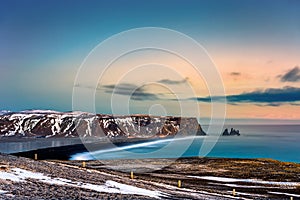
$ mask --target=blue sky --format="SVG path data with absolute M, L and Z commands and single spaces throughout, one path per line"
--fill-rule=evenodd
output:
M 292 91 L 298 91 L 299 87 L 298 71 L 300 50 L 300 1 L 294 0 L 256 0 L 194 1 L 190 0 L 140 1 L 127 0 L 119 1 L 60 1 L 56 0 L 36 1 L 29 0 L 23 1 L 8 1 L 1 0 L 0 15 L 0 109 L 11 110 L 38 109 L 51 109 L 63 111 L 72 110 L 72 89 L 77 70 L 83 60 L 94 47 L 107 38 L 122 31 L 140 27 L 162 27 L 179 31 L 195 39 L 205 47 L 218 67 L 223 78 L 227 94 L 229 98 L 235 97 L 246 94 L 254 94 L 258 91 L 282 91 L 283 95 L 287 94 L 285 88 L 292 88 Z M 295 93 L 288 93 L 290 101 L 280 97 L 280 92 L 279 99 L 262 102 L 247 98 L 244 102 L 236 101 L 228 105 L 228 118 L 257 118 L 300 119 L 300 115 L 295 112 L 299 107 L 299 95 Z M 281 77 L 290 72 L 294 75 L 294 79 L 283 81 Z M 99 112 L 109 112 L 106 106 L 98 108 Z M 208 98 L 205 94 L 200 98 Z

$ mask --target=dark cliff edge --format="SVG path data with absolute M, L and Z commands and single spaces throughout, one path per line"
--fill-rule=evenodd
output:
M 139 139 L 152 139 L 165 137 L 197 135 L 206 135 L 196 118 L 188 117 L 157 116 L 141 115 L 119 116 L 86 113 L 82 112 L 66 112 L 44 111 L 25 111 L 21 112 L 11 112 L 0 115 L 0 138 L 4 139 L 7 138 L 68 138 L 76 137 L 89 138 L 101 138 L 106 137 L 114 140 Z

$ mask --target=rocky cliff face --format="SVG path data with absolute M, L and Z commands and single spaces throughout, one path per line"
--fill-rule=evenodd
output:
M 64 113 L 52 111 L 25 111 L 23 112 L 11 112 L 0 115 L 0 137 L 29 137 L 33 138 L 68 137 L 101 137 L 106 136 L 109 138 L 150 138 L 172 136 L 179 134 L 183 136 L 195 134 L 198 135 L 205 135 L 196 118 L 169 117 L 141 115 L 121 116 L 102 115 L 100 114 L 95 115 L 93 114 L 81 112 L 66 112 Z

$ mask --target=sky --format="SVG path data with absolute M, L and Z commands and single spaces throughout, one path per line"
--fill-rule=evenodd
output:
M 180 115 L 183 109 L 187 115 L 199 115 L 203 118 L 210 118 L 212 110 L 211 103 L 212 99 L 221 104 L 226 96 L 226 118 L 238 121 L 242 119 L 269 123 L 271 119 L 277 123 L 290 121 L 299 125 L 300 116 L 300 0 L 228 0 L 220 1 L 186 0 L 142 1 L 134 0 L 108 1 L 48 0 L 44 1 L 30 0 L 23 1 L 11 0 L 0 0 L 0 110 L 8 110 L 17 111 L 31 109 L 48 109 L 62 111 L 72 111 L 72 97 L 75 87 L 87 90 L 95 89 L 95 105 L 97 113 L 110 113 L 125 114 L 128 107 L 130 113 L 139 113 Z M 195 40 L 205 49 L 223 80 L 225 95 L 210 96 L 207 79 L 211 78 L 197 75 L 190 64 L 184 60 L 167 52 L 151 49 L 129 53 L 128 55 L 121 57 L 107 69 L 95 87 L 76 82 L 77 75 L 83 62 L 95 47 L 112 36 L 128 30 L 143 27 L 159 27 L 180 32 Z M 112 52 L 125 46 L 121 43 L 106 50 Z M 189 45 L 174 39 L 174 45 L 181 46 Z M 134 71 L 130 71 L 134 66 L 143 65 Z M 92 73 L 85 76 L 87 80 L 94 75 Z M 183 101 L 185 108 L 179 107 Z

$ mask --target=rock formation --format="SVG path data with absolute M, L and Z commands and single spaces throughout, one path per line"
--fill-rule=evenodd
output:
M 227 128 L 226 128 L 222 134 L 224 136 L 231 136 L 235 135 L 240 136 L 239 130 L 234 130 L 236 129 L 231 128 L 230 133 Z
M 0 137 L 18 137 L 41 138 L 74 137 L 101 137 L 106 136 L 109 138 L 150 138 L 172 136 L 179 134 L 183 136 L 192 135 L 205 135 L 205 132 L 203 131 L 196 118 L 177 117 L 165 116 L 134 115 L 126 116 L 118 116 L 95 114 L 80 112 L 66 112 L 44 111 L 25 111 L 21 112 L 11 112 L 0 115 Z

